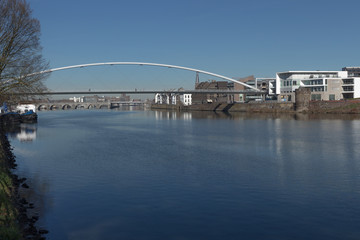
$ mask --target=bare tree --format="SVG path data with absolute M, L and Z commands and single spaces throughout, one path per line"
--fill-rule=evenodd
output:
M 20 100 L 27 97 L 24 93 L 33 93 L 45 91 L 46 87 L 43 83 L 44 79 L 49 75 L 45 74 L 31 74 L 42 71 L 48 68 L 48 64 L 43 58 L 39 39 L 40 35 L 40 25 L 39 21 L 31 16 L 32 12 L 26 0 L 0 0 L 0 103 L 6 100 Z

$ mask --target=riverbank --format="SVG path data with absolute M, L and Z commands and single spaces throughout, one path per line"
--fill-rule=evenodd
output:
M 160 104 L 153 104 L 151 107 L 152 110 L 168 110 L 189 111 L 204 111 L 227 112 L 249 112 L 272 113 L 277 113 L 294 112 L 294 103 L 234 103 L 230 104 L 226 103 L 207 103 L 203 104 L 196 104 L 187 106 L 179 105 L 181 104 L 176 105 Z
M 341 101 L 310 101 L 306 106 L 301 108 L 297 107 L 295 103 L 289 102 L 263 102 L 241 103 L 234 103 L 230 104 L 226 103 L 214 103 L 198 104 L 187 106 L 179 105 L 153 104 L 150 109 L 157 110 L 166 110 L 189 111 L 204 111 L 227 112 L 231 113 L 234 112 L 262 113 L 294 113 L 298 112 L 316 114 L 322 114 L 326 113 L 337 114 L 360 114 L 360 100 L 343 100 Z
M 17 167 L 15 157 L 13 154 L 11 146 L 5 133 L 14 131 L 20 127 L 17 123 L 13 124 L 8 122 L 4 122 L 2 116 L 0 116 L 0 239 L 14 240 L 19 239 L 35 239 L 33 240 L 46 239 L 41 235 L 48 232 L 45 230 L 38 230 L 35 226 L 38 217 L 28 213 L 34 206 L 21 196 L 20 192 L 20 188 L 29 188 L 25 178 L 20 178 L 11 171 Z
M 15 162 L 12 154 L 10 149 L 10 145 L 4 133 L 0 129 L 0 204 L 0 239 L 21 239 L 22 235 L 20 225 L 18 221 L 20 212 L 17 206 L 17 192 L 18 187 L 16 183 L 16 177 L 11 173 L 11 169 L 15 167 Z

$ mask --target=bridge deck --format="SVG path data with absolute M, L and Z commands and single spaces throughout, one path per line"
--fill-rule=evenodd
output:
M 122 90 L 118 91 L 70 91 L 54 92 L 32 93 L 25 93 L 25 95 L 84 95 L 105 94 L 109 95 L 114 94 L 151 94 L 162 93 L 191 94 L 215 94 L 213 93 L 222 94 L 253 94 L 258 95 L 267 94 L 265 93 L 267 92 L 263 91 L 243 90 L 185 90 L 181 91 L 165 90 L 143 90 L 139 91 L 135 90 L 136 91 L 126 90 Z

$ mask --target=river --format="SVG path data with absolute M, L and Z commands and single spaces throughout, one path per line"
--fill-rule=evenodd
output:
M 39 122 L 35 125 L 25 125 L 21 134 L 12 134 L 11 142 L 18 163 L 17 174 L 28 179 L 31 190 L 24 191 L 35 204 L 35 211 L 40 217 L 37 225 L 48 230 L 47 238 L 52 240 L 93 239 L 172 239 L 176 240 L 223 239 L 277 239 L 360 239 L 360 118 L 314 116 L 231 115 L 208 113 L 187 113 L 143 111 L 75 110 L 39 112 Z

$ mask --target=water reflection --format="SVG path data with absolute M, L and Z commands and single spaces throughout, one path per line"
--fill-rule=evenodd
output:
M 17 171 L 19 176 L 26 176 L 26 184 L 31 187 L 27 188 L 22 188 L 24 187 L 19 188 L 19 194 L 21 198 L 25 198 L 28 203 L 24 206 L 27 207 L 27 214 L 29 218 L 34 217 L 39 218 L 39 222 L 36 222 L 36 226 L 41 229 L 46 228 L 43 217 L 46 216 L 46 212 L 53 207 L 53 201 L 51 197 L 49 197 L 49 193 L 51 188 L 50 185 L 50 181 L 39 174 L 38 173 L 34 174 L 27 171 L 22 170 L 21 174 Z
M 155 111 L 155 118 L 156 120 L 177 119 L 191 120 L 192 118 L 192 113 L 190 112 L 186 112 L 168 111 Z
M 8 136 L 12 139 L 16 139 L 20 141 L 21 142 L 31 142 L 35 140 L 36 140 L 37 132 L 37 124 L 21 124 L 21 125 L 11 129 Z
M 20 169 L 41 191 L 45 199 L 39 201 L 45 206 L 43 223 L 50 230 L 49 239 L 170 239 L 176 237 L 180 239 L 262 239 L 266 236 L 274 236 L 270 239 L 306 239 L 309 235 L 314 239 L 346 239 L 345 234 L 350 233 L 356 235 L 360 219 L 359 196 L 360 148 L 360 122 L 358 116 L 350 115 L 256 114 L 243 113 L 183 112 L 152 111 L 146 112 L 96 111 L 48 112 L 41 114 L 36 144 L 23 144 L 18 141 L 14 145 Z
M 120 106 L 113 108 L 110 110 L 119 111 L 144 111 L 145 107 L 144 105 L 120 105 Z
M 304 121 L 313 120 L 326 120 L 324 119 L 333 120 L 360 120 L 360 115 L 356 114 L 315 114 L 293 113 L 267 113 L 235 112 L 231 113 L 227 112 L 198 111 L 189 112 L 169 111 L 165 111 L 157 110 L 154 111 L 156 119 L 160 120 L 161 119 L 205 119 L 235 119 L 233 120 L 242 119 L 271 119 L 294 120 L 300 120 Z

